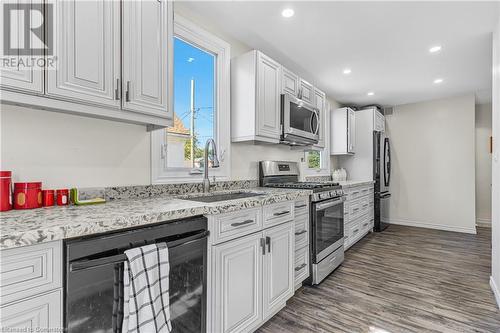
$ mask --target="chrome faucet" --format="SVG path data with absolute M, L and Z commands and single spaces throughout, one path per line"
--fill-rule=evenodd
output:
M 220 165 L 217 155 L 217 148 L 215 142 L 211 137 L 210 139 L 208 139 L 205 146 L 204 155 L 204 169 L 203 188 L 203 192 L 206 193 L 210 192 L 210 181 L 208 177 L 208 163 L 209 157 L 208 159 L 210 145 L 212 145 L 212 155 L 211 159 L 213 168 L 218 168 Z

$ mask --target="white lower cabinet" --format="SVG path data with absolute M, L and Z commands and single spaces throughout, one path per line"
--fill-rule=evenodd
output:
M 262 320 L 262 263 L 263 259 L 261 242 L 263 234 L 259 232 L 239 239 L 215 246 L 212 251 L 214 268 L 213 273 L 215 292 L 214 296 L 215 304 L 213 332 L 233 332 L 250 331 L 259 326 Z
M 374 188 L 373 184 L 365 184 L 363 185 L 356 186 L 349 188 L 344 188 L 344 192 L 346 193 L 346 200 L 344 203 L 344 249 L 346 250 L 352 246 L 373 229 L 374 223 Z
M 218 333 L 237 332 L 251 332 L 255 330 L 286 305 L 286 301 L 294 294 L 295 269 L 295 225 L 293 219 L 293 208 L 291 218 L 276 225 L 269 227 L 262 226 L 259 231 L 249 231 L 238 238 L 219 243 L 220 238 L 215 237 L 210 240 L 209 251 L 211 260 L 208 269 L 208 332 Z M 234 228 L 239 228 L 243 231 L 247 226 L 239 222 L 238 216 L 244 216 L 243 211 L 209 217 L 209 229 L 214 228 L 216 221 L 227 220 L 233 215 L 235 223 L 240 223 Z M 269 207 L 259 208 L 259 214 L 263 215 Z M 255 214 L 255 209 L 248 209 L 249 213 Z M 292 207 L 294 202 L 290 202 L 287 207 Z M 250 219 L 245 216 L 245 221 Z
M 4 332 L 62 332 L 63 325 L 62 298 L 62 241 L 55 241 L 35 245 L 4 250 L 0 251 L 0 287 L 1 291 L 0 304 L 0 326 Z
M 58 289 L 49 293 L 40 295 L 32 298 L 28 298 L 18 302 L 11 303 L 0 308 L 1 316 L 1 324 L 3 328 L 13 332 L 57 332 L 62 331 L 63 324 L 62 315 L 62 289 Z
M 263 235 L 266 241 L 266 254 L 264 255 L 263 270 L 263 315 L 265 320 L 271 317 L 285 305 L 286 300 L 292 296 L 294 292 L 294 260 L 293 256 L 294 250 L 294 224 L 290 222 L 264 231 Z

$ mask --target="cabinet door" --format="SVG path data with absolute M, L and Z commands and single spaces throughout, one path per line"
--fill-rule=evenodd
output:
M 119 2 L 102 0 L 96 1 L 58 0 L 52 2 L 54 6 L 54 32 L 53 36 L 54 54 L 57 58 L 55 70 L 47 69 L 47 94 L 88 103 L 120 108 L 119 82 L 120 76 L 120 8 Z
M 282 93 L 287 93 L 297 97 L 298 96 L 299 86 L 299 80 L 298 76 L 284 67 L 282 67 Z
M 266 241 L 266 255 L 264 256 L 263 271 L 263 316 L 264 320 L 275 314 L 293 294 L 294 290 L 294 225 L 292 221 L 284 224 L 265 230 L 263 234 Z
M 280 65 L 270 58 L 259 52 L 257 52 L 257 81 L 256 83 L 257 87 L 256 102 L 257 108 L 256 112 L 257 128 L 257 135 L 279 140 L 280 136 L 280 81 L 281 77 L 280 72 Z
M 300 98 L 306 102 L 307 102 L 314 105 L 315 104 L 314 99 L 314 89 L 312 85 L 306 81 L 302 79 L 300 79 L 300 83 L 299 87 L 300 91 Z
M 122 53 L 123 68 L 122 75 L 123 102 L 122 107 L 126 110 L 172 118 L 172 109 L 167 98 L 173 94 L 171 82 L 172 66 L 172 48 L 173 18 L 172 1 L 143 0 L 145 1 L 123 1 L 122 6 L 123 19 L 122 24 L 122 42 L 123 46 Z
M 319 140 L 317 145 L 316 146 L 321 148 L 325 147 L 326 121 L 326 111 L 325 113 L 326 107 L 325 108 L 326 100 L 326 94 L 318 89 L 314 88 L 314 94 L 315 104 L 314 102 L 315 107 L 319 110 Z
M 5 331 L 18 332 L 50 332 L 50 329 L 54 329 L 63 327 L 62 314 L 62 293 L 61 288 L 57 290 L 18 302 L 7 305 L 0 308 L 1 317 L 0 320 Z
M 347 152 L 350 153 L 354 153 L 355 151 L 355 111 L 351 109 L 347 108 L 347 120 L 348 118 L 347 127 L 347 134 L 348 138 L 347 147 Z
M 212 258 L 212 265 L 214 269 L 212 274 L 214 302 L 214 309 L 212 313 L 213 332 L 225 333 L 230 332 L 252 331 L 259 326 L 262 320 L 262 260 L 263 256 L 261 242 L 263 240 L 261 232 L 221 244 L 213 247 Z
M 39 56 L 32 54 L 25 56 L 20 56 L 17 51 L 17 54 L 11 55 L 7 55 L 3 58 L 12 59 L 13 67 L 0 66 L 0 87 L 10 89 L 27 92 L 43 94 L 43 68 L 35 66 L 18 66 L 20 60 Z M 14 48 L 23 48 L 25 30 L 21 24 L 24 18 L 24 11 L 11 12 L 11 25 L 9 29 L 11 40 L 11 45 Z M 8 3 L 13 5 L 20 4 L 28 4 L 32 7 L 41 4 L 42 0 L 33 0 L 31 1 L 9 1 Z M 0 36 L 5 36 L 5 23 L 0 24 Z M 5 7 L 3 3 L 0 7 L 0 17 L 4 18 L 4 14 Z M 4 44 L 3 39 L 0 45 L 1 50 L 0 54 L 6 55 L 6 50 L 4 50 Z M 31 34 L 30 44 L 35 45 L 35 37 Z M 29 15 L 31 20 L 35 19 L 33 15 Z M 35 26 L 37 25 L 30 22 L 30 26 Z

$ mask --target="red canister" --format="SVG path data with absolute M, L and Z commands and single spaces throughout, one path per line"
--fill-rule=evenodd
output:
M 41 192 L 42 182 L 23 182 L 21 183 L 14 183 L 14 209 L 29 209 L 38 208 L 42 206 L 42 190 Z
M 55 191 L 53 190 L 42 190 L 42 203 L 43 207 L 46 207 L 53 206 L 55 201 Z
M 58 189 L 57 191 L 56 189 L 57 201 L 57 205 L 59 206 L 68 205 L 69 203 L 69 190 L 67 189 Z
M 11 182 L 11 175 L 12 175 L 11 171 L 0 171 L 0 211 L 7 211 L 11 209 L 12 209 L 12 203 Z

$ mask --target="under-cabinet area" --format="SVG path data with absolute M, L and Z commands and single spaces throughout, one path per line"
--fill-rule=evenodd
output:
M 500 333 L 500 1 L 315 1 L 47 0 L 2 0 L 0 7 L 0 275 L 0 332 L 131 333 L 412 333 L 429 332 Z

